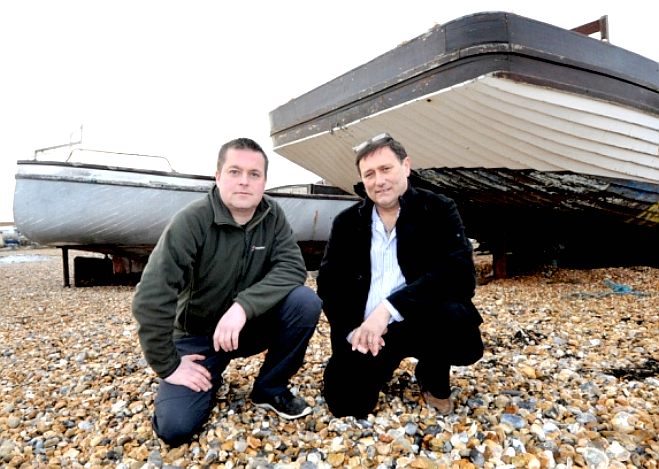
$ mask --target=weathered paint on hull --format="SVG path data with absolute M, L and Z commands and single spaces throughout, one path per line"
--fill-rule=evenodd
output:
M 541 260 L 563 259 L 565 263 L 636 263 L 659 266 L 659 185 L 619 179 L 579 175 L 570 173 L 492 169 L 443 168 L 414 171 L 412 177 L 413 184 L 447 195 L 454 199 L 458 205 L 469 236 L 478 240 L 484 249 L 496 251 L 515 251 L 521 255 Z

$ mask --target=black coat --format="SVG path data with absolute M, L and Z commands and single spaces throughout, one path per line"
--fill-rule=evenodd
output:
M 475 291 L 476 279 L 471 243 L 464 233 L 464 228 L 454 201 L 444 196 L 420 189 L 410 187 L 400 198 L 400 213 L 396 224 L 398 261 L 407 285 L 387 298 L 404 318 L 416 318 L 427 324 L 438 324 L 418 315 L 444 315 L 447 324 L 467 329 L 467 334 L 456 343 L 449 359 L 452 364 L 467 364 L 475 362 L 482 356 L 482 344 L 478 327 L 483 320 L 471 301 Z M 367 198 L 340 213 L 335 219 L 317 280 L 318 294 L 323 301 L 323 308 L 331 327 L 332 342 L 335 350 L 339 340 L 345 342 L 347 334 L 360 325 L 363 320 L 371 277 L 370 252 L 373 202 Z

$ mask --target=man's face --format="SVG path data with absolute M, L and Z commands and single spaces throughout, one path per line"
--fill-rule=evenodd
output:
M 407 189 L 408 184 L 407 179 L 410 173 L 410 159 L 407 157 L 401 162 L 392 150 L 387 147 L 383 147 L 368 155 L 359 162 L 360 175 L 368 196 L 379 208 L 388 209 L 398 208 L 398 199 Z
M 259 152 L 247 149 L 236 149 L 232 148 L 227 151 L 225 161 L 221 169 L 217 171 L 215 177 L 221 199 L 233 215 L 251 215 L 262 199 L 266 184 L 265 165 L 264 156 Z

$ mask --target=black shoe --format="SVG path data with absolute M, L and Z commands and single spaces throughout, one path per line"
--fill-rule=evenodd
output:
M 252 401 L 255 406 L 275 411 L 280 417 L 287 419 L 296 419 L 310 414 L 312 410 L 305 400 L 299 397 L 294 397 L 288 389 L 285 392 L 277 396 L 262 398 L 255 398 L 254 392 L 251 397 Z

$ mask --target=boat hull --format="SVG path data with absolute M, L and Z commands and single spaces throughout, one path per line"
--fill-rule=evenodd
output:
M 514 252 L 517 259 L 529 264 L 558 260 L 564 265 L 638 264 L 659 266 L 659 250 L 656 243 L 659 238 L 659 186 L 655 184 L 603 177 L 579 175 L 567 172 L 473 168 L 435 168 L 412 171 L 411 180 L 414 185 L 447 195 L 455 200 L 458 205 L 469 236 L 480 241 L 480 250 Z
M 88 250 L 135 257 L 145 257 L 151 252 L 167 224 L 176 213 L 190 203 L 204 196 L 214 184 L 214 178 L 192 175 L 172 174 L 163 172 L 131 170 L 85 164 L 35 161 L 19 161 L 14 200 L 14 217 L 17 228 L 25 237 L 39 244 Z M 304 247 L 322 245 L 327 239 L 334 215 L 358 200 L 352 196 L 325 194 L 299 194 L 274 192 L 269 194 L 283 207 L 299 244 Z
M 583 240 L 606 239 L 608 246 L 634 243 L 659 236 L 659 63 L 597 39 L 509 13 L 480 13 L 441 25 L 271 111 L 271 138 L 278 153 L 347 191 L 355 191 L 359 181 L 355 171 L 353 146 L 385 131 L 404 144 L 413 164 L 413 183 L 455 198 L 466 221 L 467 234 L 484 245 L 496 246 L 496 252 L 557 250 L 559 245 L 586 246 Z M 650 245 L 644 255 L 656 261 L 657 255 Z M 599 247 L 599 253 L 604 260 L 609 255 Z

